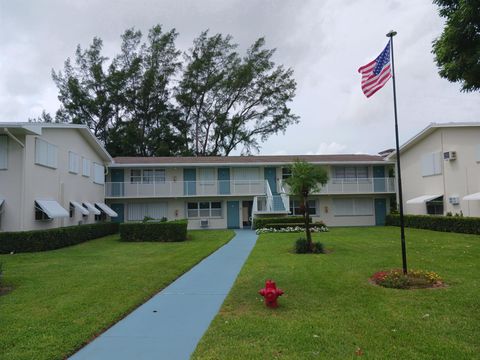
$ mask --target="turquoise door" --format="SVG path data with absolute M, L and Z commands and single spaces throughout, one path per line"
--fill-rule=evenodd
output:
M 184 195 L 196 195 L 196 169 L 184 169 Z
M 227 228 L 232 229 L 239 228 L 240 226 L 239 213 L 239 201 L 227 201 Z
M 111 169 L 111 195 L 114 196 L 123 196 L 124 194 L 124 169 Z
M 110 208 L 118 214 L 118 217 L 116 217 L 112 218 L 112 222 L 124 223 L 124 204 L 122 203 L 116 203 L 114 204 L 109 204 Z
M 218 168 L 218 176 L 219 186 L 218 188 L 219 194 L 230 194 L 230 169 L 228 168 Z
M 272 194 L 277 194 L 276 177 L 276 168 L 270 167 L 265 167 L 264 170 L 264 179 L 268 181 Z
M 384 166 L 373 166 L 374 187 L 374 191 L 377 192 L 384 192 L 386 191 L 385 170 Z
M 385 225 L 386 213 L 386 199 L 375 199 L 375 225 L 379 226 L 384 225 Z

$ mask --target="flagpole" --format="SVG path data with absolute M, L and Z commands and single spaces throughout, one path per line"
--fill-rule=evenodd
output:
M 395 72 L 394 60 L 393 37 L 398 33 L 392 30 L 385 35 L 390 38 L 390 46 L 392 65 L 393 94 L 394 104 L 395 129 L 396 145 L 397 174 L 399 202 L 400 221 L 401 235 L 402 260 L 403 272 L 405 274 L 407 274 L 407 261 L 406 252 L 405 233 L 404 224 L 403 201 L 400 160 L 399 141 L 397 111 L 396 95 Z

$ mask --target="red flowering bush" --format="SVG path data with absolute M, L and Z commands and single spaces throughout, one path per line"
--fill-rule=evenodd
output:
M 411 270 L 405 275 L 401 269 L 392 269 L 394 270 L 380 271 L 374 274 L 370 279 L 370 281 L 378 285 L 389 288 L 405 289 L 414 288 L 421 288 L 438 287 L 444 285 L 439 275 L 434 272 L 421 270 Z

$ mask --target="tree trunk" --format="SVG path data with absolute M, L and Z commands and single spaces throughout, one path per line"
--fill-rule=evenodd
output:
M 308 208 L 308 195 L 303 194 L 303 197 L 304 215 L 305 233 L 308 246 L 309 250 L 312 251 L 313 249 L 312 245 L 312 241 L 310 229 L 309 209 Z

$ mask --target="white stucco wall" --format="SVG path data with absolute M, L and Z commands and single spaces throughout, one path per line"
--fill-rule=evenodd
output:
M 23 204 L 22 197 L 22 191 L 24 187 L 23 180 L 24 163 L 23 159 L 24 155 L 24 151 L 20 144 L 8 137 L 7 164 L 8 168 L 4 170 L 0 170 L 0 198 L 5 199 L 0 215 L 0 231 L 15 231 L 20 229 L 22 216 L 22 208 Z M 25 141 L 25 136 L 16 136 L 23 144 Z
M 63 218 L 50 220 L 35 220 L 35 200 L 55 200 L 69 212 L 70 201 L 87 202 L 104 202 L 104 186 L 93 182 L 93 167 L 89 178 L 82 176 L 82 168 L 81 157 L 89 158 L 92 168 L 94 162 L 104 165 L 103 160 L 93 147 L 88 143 L 78 129 L 70 128 L 42 128 L 42 135 L 29 135 L 19 138 L 25 145 L 24 149 L 12 141 L 9 142 L 9 170 L 0 172 L 0 192 L 6 199 L 2 216 L 2 231 L 16 231 L 42 229 L 74 225 L 80 223 L 91 223 L 95 222 L 93 213 L 84 218 L 78 211 L 74 211 L 74 217 Z M 35 140 L 36 136 L 52 144 L 57 146 L 57 168 L 54 169 L 35 164 Z M 80 156 L 79 173 L 73 174 L 68 172 L 69 156 L 69 150 Z
M 462 211 L 465 216 L 480 216 L 480 201 L 466 201 L 461 199 L 468 194 L 480 192 L 480 162 L 476 157 L 477 146 L 480 146 L 480 127 L 448 127 L 446 128 L 439 128 L 401 154 L 402 178 L 404 197 L 404 207 L 406 213 L 415 214 L 426 214 L 426 208 L 425 204 L 414 205 L 406 204 L 407 200 L 423 195 L 438 194 L 444 194 L 444 212 L 458 213 Z M 422 155 L 434 152 L 442 152 L 442 174 L 429 176 L 422 176 Z M 443 153 L 447 151 L 456 151 L 457 159 L 453 161 L 443 161 Z M 460 205 L 449 204 L 448 198 L 452 196 L 460 197 Z

